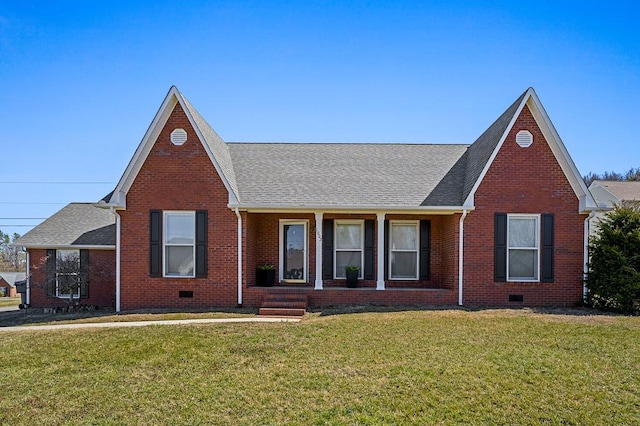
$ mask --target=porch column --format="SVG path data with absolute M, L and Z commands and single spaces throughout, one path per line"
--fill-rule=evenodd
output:
M 385 290 L 384 269 L 384 229 L 385 213 L 377 213 L 377 275 L 376 290 Z
M 322 238 L 323 226 L 323 212 L 315 212 L 315 234 L 316 238 L 315 242 L 316 246 L 315 267 L 315 290 L 322 290 L 323 288 L 322 274 L 323 254 L 323 242 Z

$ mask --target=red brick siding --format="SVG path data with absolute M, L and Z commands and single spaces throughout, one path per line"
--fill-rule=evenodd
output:
M 579 202 L 529 109 L 525 106 L 475 194 L 475 210 L 470 212 L 465 221 L 464 284 L 464 305 L 513 305 L 518 303 L 508 302 L 508 295 L 523 295 L 523 304 L 529 306 L 551 305 L 564 306 L 579 304 L 582 298 L 583 227 L 584 215 L 578 214 Z M 532 283 L 494 282 L 494 216 L 495 212 L 510 213 L 553 213 L 555 220 L 555 279 L 553 283 Z M 514 142 L 517 132 L 524 129 L 529 130 L 534 136 L 533 146 L 522 148 Z
M 81 304 L 92 305 L 103 307 L 115 307 L 115 250 L 89 250 L 89 272 L 90 270 L 88 293 L 88 298 L 79 299 Z M 30 263 L 30 307 L 54 307 L 68 305 L 66 300 L 53 297 L 48 297 L 46 292 L 45 267 L 46 250 L 39 250 L 29 249 Z
M 237 306 L 237 216 L 228 207 L 228 193 L 222 181 L 184 112 L 178 103 L 172 113 L 127 194 L 127 209 L 121 213 L 121 310 L 165 307 L 178 308 L 228 306 Z M 169 278 L 149 276 L 149 213 L 151 209 L 168 210 L 208 210 L 208 278 Z M 176 128 L 183 128 L 187 133 L 187 142 L 181 146 L 174 146 L 170 141 L 170 133 Z M 193 298 L 179 298 L 179 291 L 193 291 Z

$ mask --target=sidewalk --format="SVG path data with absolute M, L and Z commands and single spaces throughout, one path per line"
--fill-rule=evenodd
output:
M 123 322 L 87 323 L 67 324 L 36 325 L 24 326 L 0 327 L 0 332 L 15 331 L 30 331 L 92 328 L 135 327 L 157 325 L 178 325 L 199 324 L 222 323 L 266 323 L 289 322 L 299 322 L 300 318 L 262 317 L 253 317 L 249 318 L 224 318 L 169 320 L 159 320 Z

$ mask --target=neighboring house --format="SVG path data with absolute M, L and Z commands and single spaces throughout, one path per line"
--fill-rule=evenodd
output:
M 613 181 L 595 180 L 590 184 L 589 189 L 600 210 L 595 215 L 590 221 L 590 235 L 596 234 L 598 228 L 599 221 L 605 217 L 606 213 L 616 205 L 620 205 L 624 203 L 640 203 L 640 181 Z
M 257 306 L 270 294 L 303 294 L 312 306 L 345 304 L 570 306 L 581 303 L 583 297 L 584 239 L 585 220 L 596 205 L 532 87 L 524 92 L 472 145 L 395 144 L 225 143 L 178 90 L 172 86 L 114 191 L 97 204 L 71 204 L 15 242 L 28 249 L 30 269 L 49 262 L 51 268 L 38 268 L 39 273 L 55 273 L 55 259 L 62 250 L 86 250 L 88 262 L 98 261 L 113 268 L 113 276 L 90 276 L 86 298 L 105 305 L 113 294 L 115 309 Z M 277 268 L 276 287 L 256 287 L 256 267 L 269 262 Z M 65 296 L 33 286 L 33 274 L 30 293 L 32 306 L 46 306 Z M 345 266 L 360 266 L 360 281 L 357 289 L 345 288 Z
M 26 279 L 26 274 L 22 272 L 0 272 L 0 297 L 16 297 L 18 293 L 17 294 L 15 283 L 19 281 Z

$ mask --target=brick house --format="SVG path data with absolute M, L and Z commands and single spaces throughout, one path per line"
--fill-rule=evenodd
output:
M 22 272 L 0 272 L 0 297 L 15 297 L 18 295 L 16 286 L 16 282 L 20 282 L 26 278 L 26 274 Z
M 15 242 L 28 250 L 30 267 L 41 273 L 55 273 L 55 257 L 69 249 L 83 251 L 86 263 L 95 262 L 111 273 L 91 274 L 85 296 L 90 303 L 116 306 L 116 310 L 167 308 L 258 306 L 272 294 L 302 294 L 311 306 L 350 304 L 423 305 L 571 306 L 582 302 L 586 222 L 595 203 L 532 87 L 527 90 L 471 145 L 402 144 L 225 143 L 180 92 L 172 86 L 114 191 L 97 204 L 71 204 Z M 63 295 L 31 286 L 30 303 L 35 306 L 59 303 Z M 276 266 L 275 287 L 256 286 L 256 268 L 264 263 Z M 345 266 L 359 267 L 358 288 L 345 287 Z M 39 267 L 49 260 L 50 269 Z

